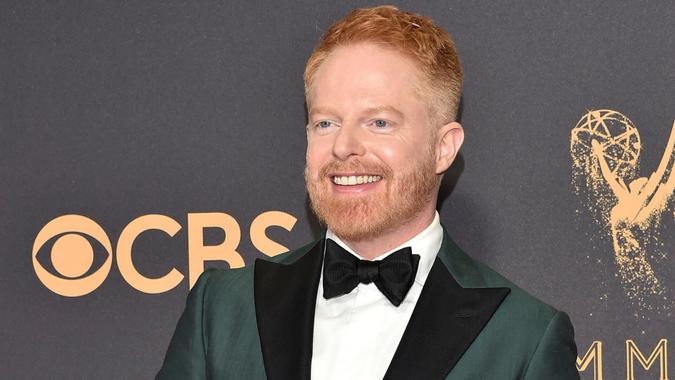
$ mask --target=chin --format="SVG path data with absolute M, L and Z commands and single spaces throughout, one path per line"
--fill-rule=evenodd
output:
M 318 194 L 310 195 L 311 204 L 315 214 L 330 230 L 343 240 L 352 241 L 361 241 L 375 238 L 402 225 L 407 221 L 413 218 L 419 209 L 404 206 L 413 206 L 399 204 L 369 196 L 346 200 L 344 199 L 338 200 L 332 197 L 324 197 Z
M 339 237 L 344 240 L 357 241 L 372 239 L 395 227 L 393 221 L 379 210 L 373 210 L 372 205 L 357 205 L 356 207 L 342 208 L 333 213 L 329 213 L 322 218 L 327 226 Z

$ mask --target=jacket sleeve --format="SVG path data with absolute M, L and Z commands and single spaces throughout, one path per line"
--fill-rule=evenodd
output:
M 577 349 L 574 340 L 574 330 L 571 322 L 567 314 L 563 312 L 557 312 L 551 320 L 546 330 L 538 344 L 538 346 L 529 363 L 526 371 L 523 380 L 539 380 L 543 379 L 552 380 L 577 380 L 580 378 L 576 367 Z
M 185 308 L 180 318 L 168 348 L 162 367 L 156 376 L 156 380 L 187 379 L 206 379 L 206 343 L 203 326 L 204 304 L 204 298 L 211 270 L 203 272 L 188 295 Z

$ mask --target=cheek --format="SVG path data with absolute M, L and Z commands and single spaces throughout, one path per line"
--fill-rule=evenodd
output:
M 394 169 L 407 165 L 418 156 L 423 153 L 419 146 L 414 146 L 402 141 L 395 141 L 397 142 L 382 143 L 375 145 L 372 150 L 379 160 Z
M 306 163 L 307 167 L 313 169 L 318 170 L 330 157 L 330 148 L 327 143 L 313 139 L 308 141 L 306 153 Z

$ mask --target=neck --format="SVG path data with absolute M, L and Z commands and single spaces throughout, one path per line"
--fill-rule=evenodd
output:
M 431 207 L 427 207 L 415 215 L 412 219 L 401 225 L 395 228 L 388 230 L 374 238 L 359 240 L 349 240 L 341 239 L 345 244 L 365 259 L 371 260 L 401 245 L 419 234 L 431 224 L 435 216 L 436 211 L 433 203 Z

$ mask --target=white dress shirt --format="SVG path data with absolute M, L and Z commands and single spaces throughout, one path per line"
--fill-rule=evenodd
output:
M 437 211 L 433 220 L 426 229 L 405 243 L 374 259 L 380 260 L 399 249 L 405 247 L 411 247 L 412 253 L 420 256 L 418 267 L 414 282 L 402 303 L 397 308 L 381 293 L 374 283 L 357 285 L 350 293 L 327 300 L 323 296 L 323 266 L 317 294 L 314 323 L 313 350 L 311 369 L 311 377 L 315 380 L 370 380 L 383 378 L 401 339 L 441 245 L 443 235 Z M 358 258 L 363 259 L 329 230 L 325 237 L 334 241 Z

